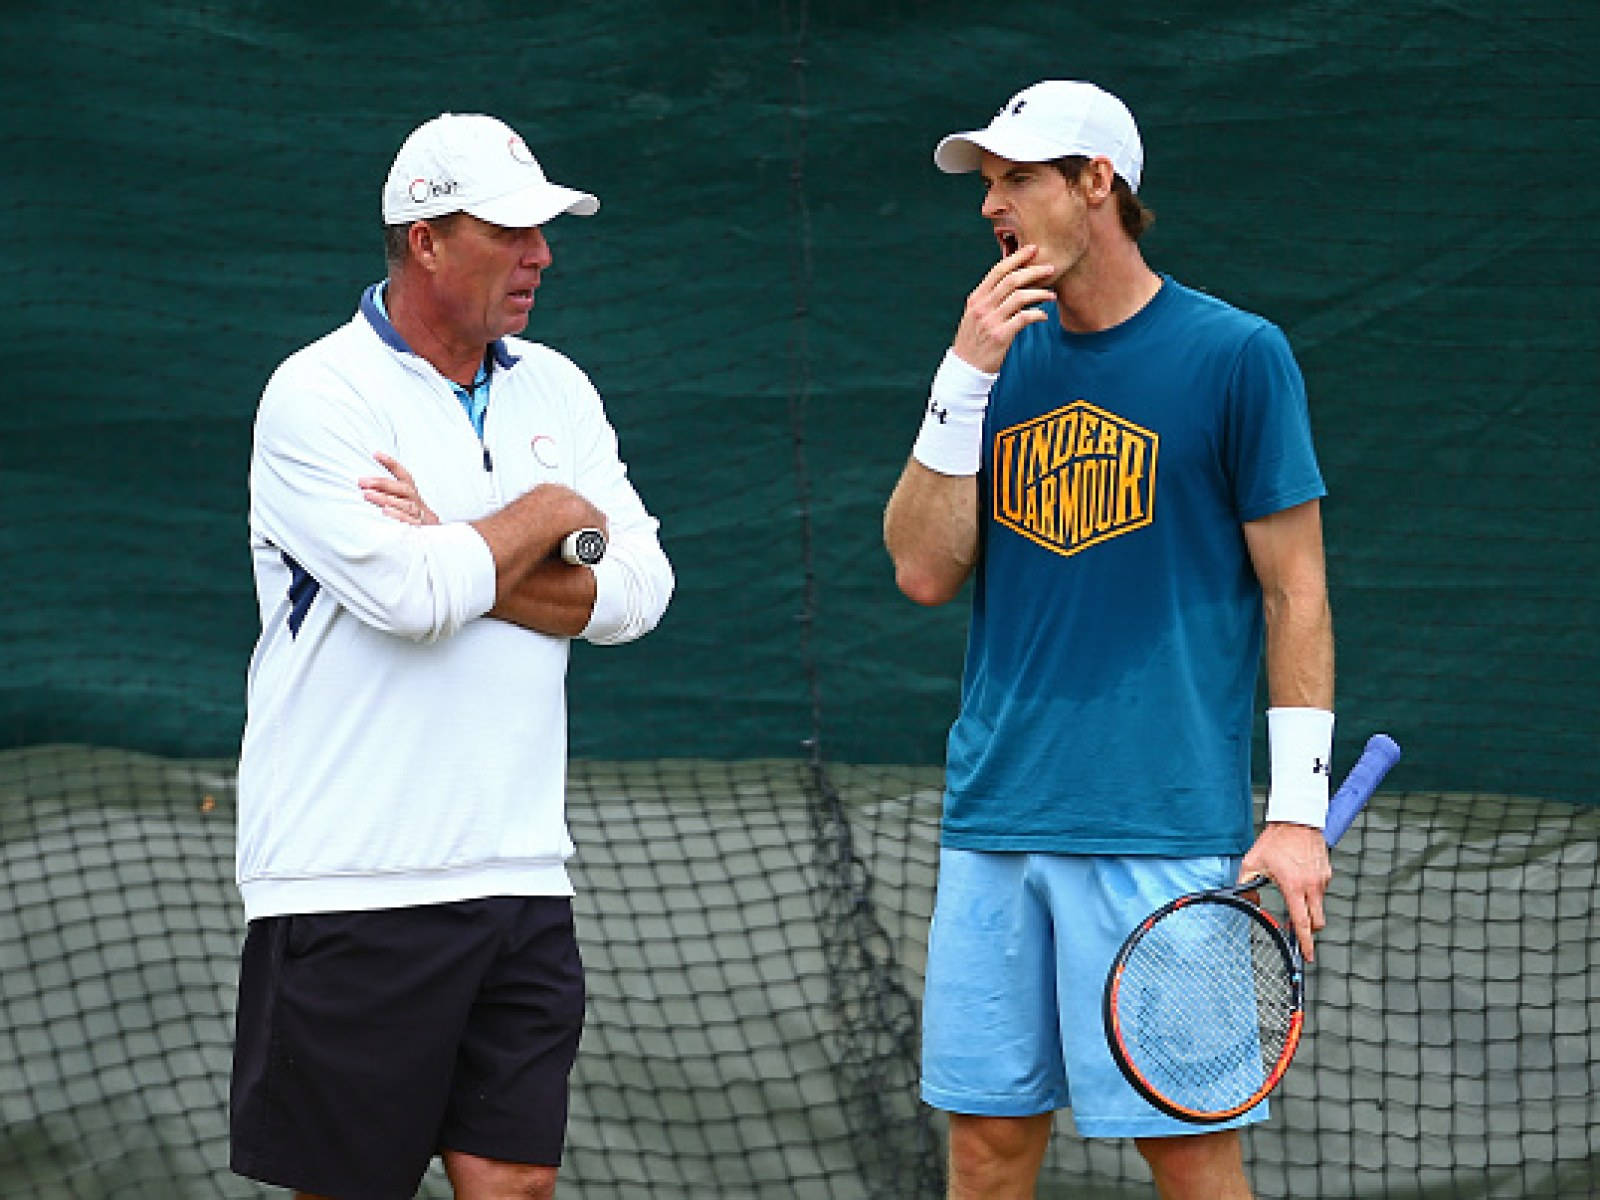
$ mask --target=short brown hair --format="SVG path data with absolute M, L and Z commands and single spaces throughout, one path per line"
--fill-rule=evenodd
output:
M 391 270 L 405 262 L 409 253 L 409 229 L 416 221 L 383 225 L 383 233 L 386 264 Z M 424 219 L 440 234 L 446 235 L 461 213 L 452 213 Z
M 1116 200 L 1118 214 L 1124 230 L 1132 240 L 1136 241 L 1151 227 L 1157 215 L 1139 199 L 1125 179 L 1119 174 L 1114 177 L 1113 194 Z M 1091 160 L 1088 156 L 1074 155 L 1052 160 L 1050 165 L 1055 166 L 1070 183 L 1078 182 Z

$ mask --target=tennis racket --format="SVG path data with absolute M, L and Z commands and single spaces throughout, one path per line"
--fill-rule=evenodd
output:
M 1103 1008 L 1105 1031 L 1114 1059 L 1129 1083 L 1156 1108 L 1183 1121 L 1207 1125 L 1231 1119 L 1260 1103 L 1282 1079 L 1298 1046 L 1304 1019 L 1304 964 L 1296 942 L 1257 901 L 1256 892 L 1267 880 L 1259 875 L 1233 885 L 1182 896 L 1152 913 L 1126 938 L 1107 975 Z M 1375 734 L 1330 802 L 1324 833 L 1330 848 L 1340 839 L 1401 754 L 1398 745 L 1385 734 Z

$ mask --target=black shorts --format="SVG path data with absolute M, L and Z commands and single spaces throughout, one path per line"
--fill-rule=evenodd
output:
M 265 1183 L 351 1200 L 404 1200 L 414 1195 L 434 1154 L 447 1148 L 502 1161 L 557 1166 L 567 1119 L 568 1083 L 583 1024 L 584 988 L 569 899 L 562 897 L 495 897 L 433 906 L 262 918 L 249 923 L 242 959 L 230 1107 L 232 1170 Z

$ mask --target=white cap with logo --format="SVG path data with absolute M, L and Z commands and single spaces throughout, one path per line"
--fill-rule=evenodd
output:
M 383 189 L 383 223 L 393 225 L 460 212 L 506 228 L 531 228 L 565 213 L 589 217 L 599 209 L 596 196 L 551 183 L 521 137 L 505 123 L 488 115 L 443 113 L 418 127 L 405 141 L 396 156 Z
M 1143 149 L 1132 113 L 1119 99 L 1089 82 L 1048 80 L 1034 84 L 1011 97 L 985 129 L 951 134 L 940 141 L 934 153 L 935 164 L 947 173 L 965 173 L 979 169 L 982 150 L 1016 162 L 1041 163 L 1069 156 L 1106 157 L 1132 190 L 1137 191 L 1142 171 Z

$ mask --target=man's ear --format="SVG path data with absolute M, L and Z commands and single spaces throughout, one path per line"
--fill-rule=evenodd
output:
M 439 239 L 437 230 L 426 220 L 419 220 L 412 223 L 407 231 L 407 239 L 412 258 L 417 264 L 430 271 L 434 269 L 437 263 Z
M 1115 178 L 1115 168 L 1106 156 L 1098 156 L 1090 160 L 1081 178 L 1086 198 L 1093 204 L 1103 203 L 1111 197 Z

